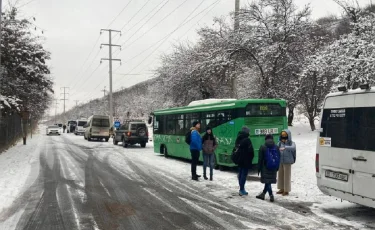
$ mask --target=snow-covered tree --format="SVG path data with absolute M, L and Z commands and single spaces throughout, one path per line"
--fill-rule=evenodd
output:
M 4 14 L 2 22 L 2 43 L 1 64 L 4 70 L 1 76 L 0 92 L 4 97 L 13 98 L 20 110 L 29 110 L 34 118 L 39 118 L 48 107 L 51 98 L 50 93 L 53 93 L 52 82 L 48 75 L 50 71 L 46 62 L 50 59 L 50 54 L 43 47 L 39 38 L 32 33 L 31 22 L 25 19 L 18 19 L 17 10 L 14 8 Z

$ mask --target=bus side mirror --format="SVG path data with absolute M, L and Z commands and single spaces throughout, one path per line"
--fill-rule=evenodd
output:
M 148 124 L 151 125 L 152 123 L 153 117 L 151 116 L 149 116 L 148 120 Z

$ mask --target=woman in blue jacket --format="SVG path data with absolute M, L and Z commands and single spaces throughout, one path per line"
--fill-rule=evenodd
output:
M 296 145 L 292 140 L 292 136 L 290 130 L 283 130 L 280 135 L 280 140 L 278 144 L 281 156 L 280 157 L 280 167 L 278 173 L 278 177 L 277 186 L 279 190 L 276 194 L 280 194 L 284 196 L 287 196 L 291 190 L 291 172 L 292 164 L 294 164 L 296 160 Z

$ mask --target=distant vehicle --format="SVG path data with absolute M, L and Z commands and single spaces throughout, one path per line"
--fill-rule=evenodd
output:
M 90 117 L 89 118 L 86 125 L 84 126 L 85 130 L 84 134 L 84 138 L 90 141 L 95 138 L 100 140 L 104 138 L 107 143 L 110 137 L 110 130 L 111 126 L 110 117 L 106 115 L 94 115 Z
M 321 118 L 321 128 L 317 131 L 321 132 L 317 138 L 316 169 L 317 184 L 320 190 L 325 194 L 369 207 L 375 208 L 375 138 L 374 134 L 375 128 L 375 88 L 371 89 L 368 84 L 360 85 L 360 89 L 347 91 L 345 87 L 339 87 L 339 92 L 330 94 L 326 96 L 323 106 L 323 110 Z
M 67 133 L 73 133 L 75 130 L 76 124 L 77 126 L 77 121 L 76 121 L 70 120 L 72 121 L 68 121 L 67 129 Z
M 58 124 L 54 124 L 58 126 L 60 130 L 60 135 L 63 131 L 63 124 L 59 123 Z
M 124 147 L 128 147 L 129 145 L 140 144 L 142 148 L 146 147 L 146 143 L 148 143 L 148 130 L 145 122 L 141 121 L 126 121 L 121 127 L 116 130 L 114 130 L 114 133 L 113 144 L 117 146 L 118 142 L 122 142 L 122 146 Z
M 57 125 L 51 125 L 47 127 L 46 130 L 46 135 L 57 134 L 57 135 L 61 135 L 61 130 L 59 126 Z
M 87 120 L 85 119 L 80 119 L 76 121 L 76 124 L 74 132 L 75 135 L 81 135 L 85 133 L 85 127 L 83 127 L 87 124 Z
M 236 166 L 231 159 L 231 155 L 238 133 L 244 125 L 249 126 L 251 139 L 254 147 L 255 153 L 253 164 L 258 164 L 258 149 L 264 142 L 265 135 L 272 134 L 276 140 L 282 130 L 288 128 L 286 113 L 286 101 L 281 99 L 243 99 L 239 100 L 231 99 L 209 99 L 207 100 L 195 101 L 187 106 L 166 109 L 155 111 L 149 119 L 149 124 L 153 124 L 153 132 L 154 152 L 163 154 L 167 157 L 170 156 L 188 159 L 192 159 L 189 148 L 185 141 L 185 136 L 192 126 L 193 121 L 201 121 L 201 134 L 205 133 L 206 127 L 210 127 L 213 131 L 217 139 L 218 147 L 215 152 L 215 168 L 232 167 Z M 201 156 L 200 161 L 203 160 Z

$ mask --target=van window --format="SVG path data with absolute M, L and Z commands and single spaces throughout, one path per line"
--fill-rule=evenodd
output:
M 78 124 L 78 126 L 83 126 L 88 122 L 84 121 L 79 121 Z
M 106 119 L 94 118 L 92 122 L 92 126 L 99 127 L 108 127 L 110 126 L 109 121 L 110 120 Z
M 322 137 L 331 137 L 331 146 L 338 148 L 345 148 L 359 150 L 375 151 L 375 135 L 373 135 L 375 131 L 375 107 L 362 107 L 360 108 L 346 108 L 328 109 L 324 109 L 321 124 L 323 131 L 320 135 Z

